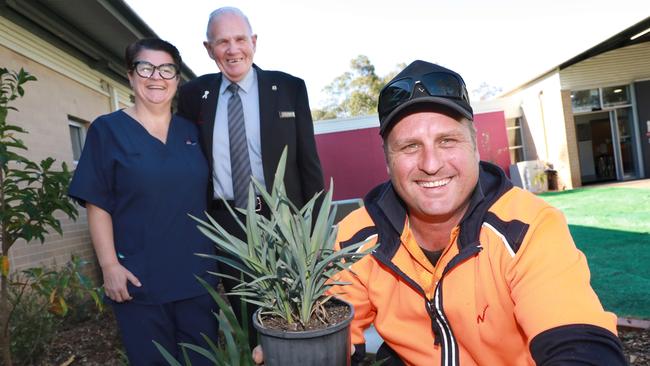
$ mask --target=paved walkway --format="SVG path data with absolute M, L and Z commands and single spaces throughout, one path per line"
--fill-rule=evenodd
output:
M 610 187 L 618 187 L 641 188 L 650 188 L 650 179 L 638 179 L 640 180 L 623 181 L 615 182 L 611 182 L 600 184 L 587 185 L 580 188 Z

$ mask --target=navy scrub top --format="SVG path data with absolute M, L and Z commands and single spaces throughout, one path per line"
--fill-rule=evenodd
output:
M 83 205 L 87 202 L 99 207 L 108 212 L 112 217 L 115 247 L 120 263 L 133 273 L 143 285 L 139 288 L 128 283 L 128 290 L 134 302 L 149 304 L 159 304 L 188 298 L 207 293 L 193 275 L 198 275 L 213 285 L 218 279 L 205 271 L 216 271 L 216 260 L 198 257 L 194 253 L 214 254 L 214 248 L 209 239 L 196 228 L 197 224 L 188 214 L 204 219 L 207 204 L 206 193 L 209 178 L 208 164 L 198 144 L 198 130 L 193 123 L 179 116 L 174 115 L 170 124 L 166 144 L 155 138 L 138 122 L 121 110 L 99 117 L 91 125 L 88 131 L 83 151 L 69 188 L 69 195 Z

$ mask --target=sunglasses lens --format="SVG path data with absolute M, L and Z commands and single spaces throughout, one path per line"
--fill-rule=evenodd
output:
M 426 74 L 421 77 L 421 83 L 427 90 L 431 96 L 450 97 L 462 99 L 464 87 L 458 79 L 452 75 L 447 73 L 435 72 L 433 73 Z
M 413 81 L 410 79 L 402 79 L 394 82 L 384 88 L 379 97 L 379 107 L 380 105 L 379 116 L 382 119 L 398 106 L 410 98 L 413 85 Z

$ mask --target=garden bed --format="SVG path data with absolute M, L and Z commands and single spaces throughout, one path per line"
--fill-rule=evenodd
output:
M 79 365 L 96 366 L 114 366 L 126 364 L 121 348 L 121 344 L 114 320 L 109 308 L 101 316 L 60 330 L 57 334 L 56 340 L 51 344 L 45 353 L 43 360 L 37 365 L 44 366 L 59 366 L 64 365 L 75 366 Z M 622 328 L 619 334 L 625 350 L 626 356 L 631 365 L 650 366 L 650 329 L 644 330 L 635 330 L 627 328 Z

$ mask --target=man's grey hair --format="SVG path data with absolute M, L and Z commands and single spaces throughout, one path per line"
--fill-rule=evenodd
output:
M 463 124 L 467 127 L 470 133 L 471 140 L 475 150 L 477 149 L 477 132 L 476 127 L 473 121 L 466 118 L 462 118 L 464 119 L 460 122 Z
M 251 25 L 249 20 L 247 16 L 239 9 L 235 7 L 222 7 L 215 10 L 210 14 L 207 26 L 206 33 L 206 40 L 211 41 L 210 37 L 210 33 L 211 25 L 221 16 L 226 14 L 235 15 L 241 17 L 245 22 L 249 31 L 249 36 L 253 34 Z

